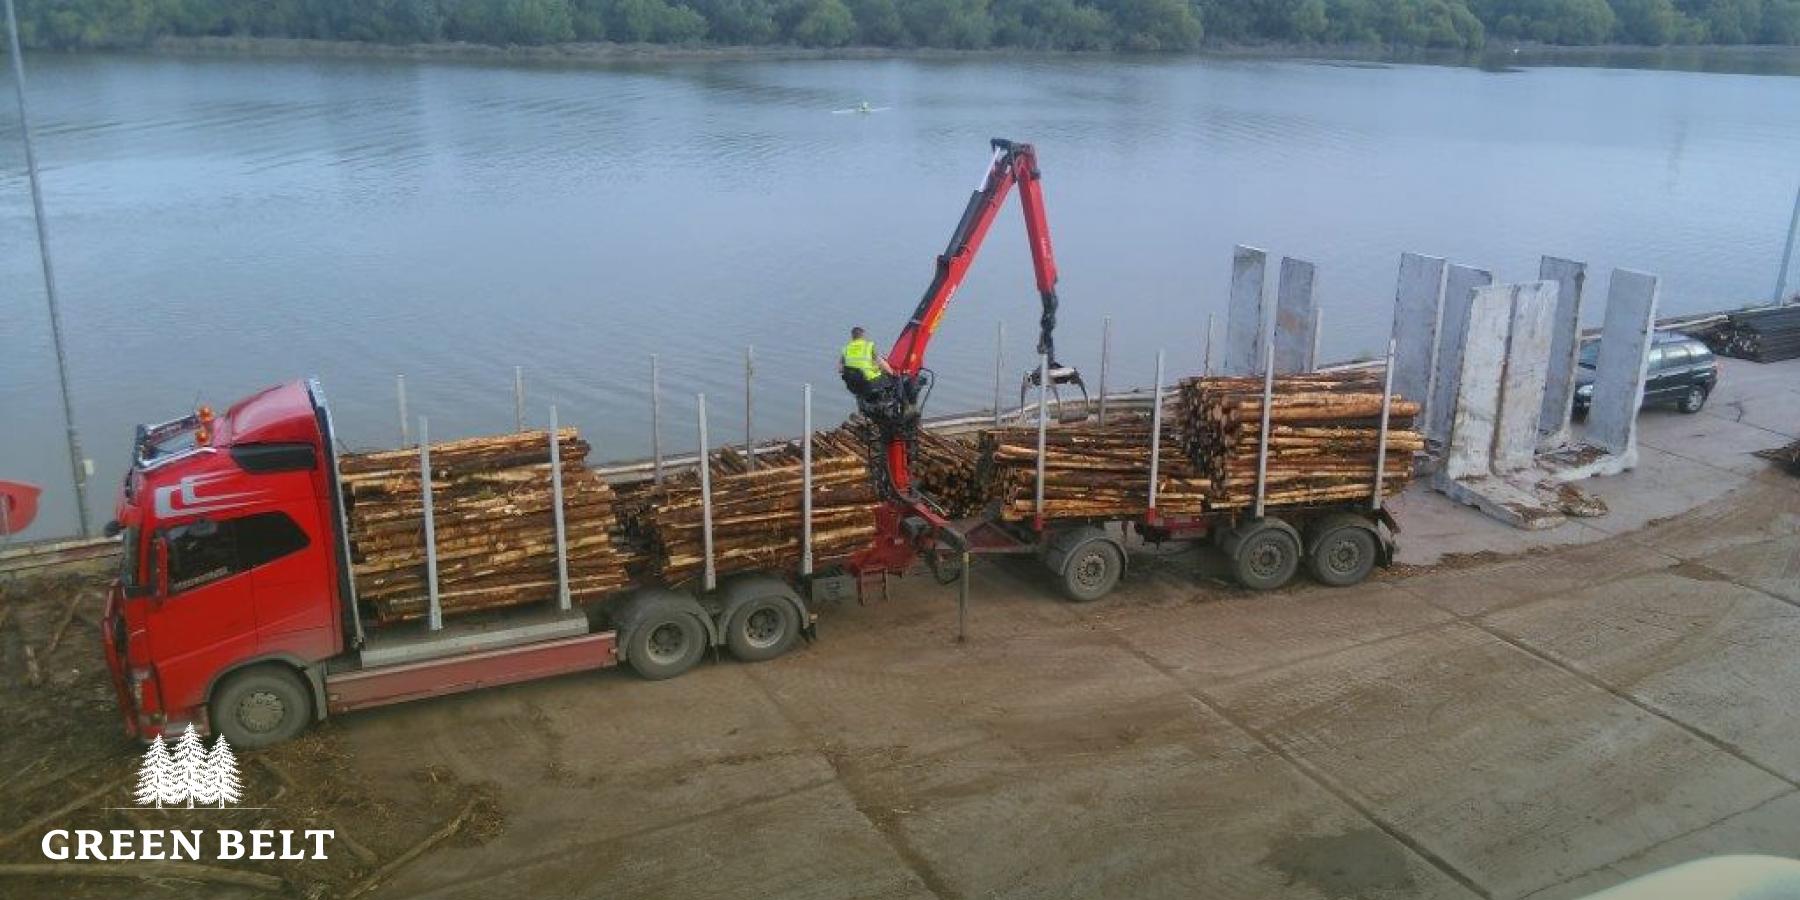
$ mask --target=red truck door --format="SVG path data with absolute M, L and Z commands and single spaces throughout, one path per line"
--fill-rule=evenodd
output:
M 255 610 L 251 576 L 238 564 L 235 520 L 203 519 L 165 529 L 160 538 L 167 551 L 153 554 L 153 565 L 167 564 L 167 573 L 157 573 L 152 583 L 164 588 L 149 608 L 145 628 L 160 683 L 164 709 L 181 710 L 201 704 L 213 675 L 232 663 L 253 654 L 256 644 Z

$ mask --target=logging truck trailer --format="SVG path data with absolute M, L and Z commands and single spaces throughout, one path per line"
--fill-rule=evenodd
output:
M 130 465 L 107 533 L 123 540 L 121 571 L 109 591 L 102 631 L 106 657 L 127 733 L 147 739 L 191 725 L 252 749 L 288 739 L 328 715 L 426 697 L 626 664 L 648 679 L 671 678 L 691 668 L 717 646 L 748 662 L 779 656 L 812 632 L 813 615 L 787 575 L 751 574 L 721 580 L 716 589 L 697 593 L 651 584 L 635 585 L 581 608 L 548 602 L 432 623 L 365 623 L 356 598 L 346 509 L 329 406 L 317 381 L 296 381 L 246 397 L 217 418 L 205 406 L 184 418 L 137 428 Z

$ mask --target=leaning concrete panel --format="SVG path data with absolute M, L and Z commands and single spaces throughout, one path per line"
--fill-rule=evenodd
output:
M 1538 426 L 1544 398 L 1549 357 L 1553 343 L 1554 317 L 1559 308 L 1559 284 L 1554 281 L 1539 281 L 1506 286 L 1510 296 L 1511 320 L 1495 438 L 1493 468 L 1497 474 L 1508 475 L 1531 467 L 1535 458 L 1539 435 Z
M 1540 261 L 1540 279 L 1558 283 L 1557 304 L 1553 319 L 1553 331 L 1539 423 L 1540 436 L 1539 447 L 1546 450 L 1562 447 L 1570 441 L 1570 421 L 1580 345 L 1580 320 L 1585 282 L 1585 263 L 1545 256 Z
M 1635 454 L 1635 425 L 1645 386 L 1647 361 L 1653 333 L 1659 294 L 1658 277 L 1625 269 L 1614 269 L 1611 276 L 1586 435 L 1588 443 L 1615 455 Z
M 1460 387 L 1453 396 L 1451 423 L 1442 474 L 1449 479 L 1486 476 L 1490 473 L 1512 301 L 1508 286 L 1470 288 L 1469 303 L 1462 320 L 1468 340 L 1458 360 L 1457 382 Z
M 1278 374 L 1289 374 L 1309 371 L 1312 367 L 1312 349 L 1314 345 L 1315 307 L 1314 291 L 1315 267 L 1311 262 L 1283 257 L 1280 268 L 1275 315 L 1274 350 L 1275 367 Z
M 1226 337 L 1224 375 L 1248 375 L 1262 371 L 1262 352 L 1266 324 L 1263 287 L 1267 253 L 1262 250 L 1240 245 L 1234 249 Z
M 1486 271 L 1458 265 L 1449 265 L 1447 272 L 1433 370 L 1426 438 L 1440 445 L 1448 441 L 1456 408 L 1471 301 L 1475 289 L 1492 284 L 1492 274 Z
M 1402 396 L 1420 403 L 1425 407 L 1420 421 L 1428 421 L 1433 368 L 1445 286 L 1446 263 L 1445 259 L 1410 253 L 1402 253 L 1397 283 L 1392 333 L 1395 349 L 1393 390 Z

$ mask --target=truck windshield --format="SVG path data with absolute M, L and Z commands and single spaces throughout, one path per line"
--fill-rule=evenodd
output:
M 127 589 L 134 589 L 141 586 L 140 529 L 135 525 L 126 529 L 123 535 L 123 547 L 120 576 L 121 585 Z

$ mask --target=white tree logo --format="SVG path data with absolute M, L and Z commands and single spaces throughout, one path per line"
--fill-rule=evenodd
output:
M 222 735 L 217 737 L 210 751 L 190 724 L 176 741 L 172 753 L 164 739 L 156 738 L 150 741 L 141 763 L 135 797 L 137 804 L 159 808 L 184 805 L 193 809 L 196 805 L 224 807 L 237 804 L 242 798 L 242 784 L 239 777 L 235 757 L 227 741 Z

